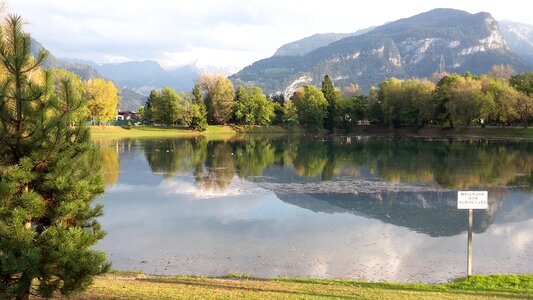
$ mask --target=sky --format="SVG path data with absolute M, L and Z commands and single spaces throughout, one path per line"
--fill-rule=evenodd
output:
M 440 7 L 460 9 L 472 13 L 483 11 L 491 13 L 497 20 L 509 20 L 533 25 L 533 2 L 525 0 L 445 0 L 360 1 L 338 0 L 190 0 L 184 1 L 154 0 L 6 0 L 8 12 L 20 15 L 27 21 L 26 30 L 57 57 L 91 60 L 100 63 L 115 63 L 129 61 L 156 60 L 165 68 L 170 69 L 193 63 L 200 67 L 213 67 L 230 70 L 234 72 L 258 60 L 272 56 L 281 45 L 318 33 L 335 32 L 350 32 L 411 16 Z

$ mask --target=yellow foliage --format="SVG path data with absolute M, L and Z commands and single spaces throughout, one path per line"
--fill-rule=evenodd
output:
M 115 86 L 112 81 L 107 81 L 103 79 L 93 79 L 86 82 L 88 98 L 88 105 L 90 112 L 92 118 L 98 122 L 108 122 L 115 119 L 119 102 L 118 90 Z

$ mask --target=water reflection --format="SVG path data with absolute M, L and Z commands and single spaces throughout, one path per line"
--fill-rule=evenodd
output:
M 489 209 L 475 211 L 474 226 L 475 238 L 474 273 L 531 273 L 533 266 L 527 257 L 533 254 L 533 197 L 530 191 L 533 175 L 533 149 L 531 143 L 491 141 L 446 141 L 351 139 L 253 139 L 229 141 L 210 141 L 202 137 L 186 139 L 125 140 L 101 143 L 100 147 L 108 150 L 107 157 L 120 152 L 120 159 L 101 159 L 116 162 L 106 169 L 120 178 L 109 179 L 108 193 L 100 199 L 105 204 L 106 214 L 101 221 L 109 235 L 98 245 L 111 254 L 115 269 L 141 269 L 148 273 L 170 274 L 217 275 L 234 272 L 265 276 L 345 277 L 371 280 L 442 281 L 463 275 L 466 225 L 466 212 L 456 210 L 456 189 L 489 189 Z
M 139 145 L 144 151 L 146 158 L 153 172 L 167 178 L 194 171 L 196 181 L 200 187 L 208 189 L 223 189 L 235 175 L 245 179 L 251 176 L 261 176 L 265 170 L 273 166 L 293 166 L 294 176 L 312 178 L 319 180 L 331 180 L 340 174 L 345 175 L 356 175 L 361 167 L 368 168 L 369 174 L 387 182 L 398 183 L 422 183 L 450 189 L 463 189 L 481 187 L 519 186 L 531 189 L 533 182 L 533 144 L 525 142 L 479 141 L 462 141 L 450 140 L 440 141 L 408 140 L 360 140 L 355 142 L 351 139 L 339 138 L 335 140 L 291 139 L 253 139 L 232 142 L 220 141 L 208 141 L 204 136 L 190 139 L 175 139 L 143 140 Z M 128 139 L 114 142 L 100 142 L 106 173 L 116 175 L 119 167 L 116 149 L 123 148 L 125 144 L 132 144 Z M 116 179 L 110 175 L 109 182 L 113 183 Z

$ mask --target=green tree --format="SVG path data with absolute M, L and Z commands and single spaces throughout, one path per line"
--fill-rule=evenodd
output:
M 299 124 L 298 117 L 298 113 L 297 109 L 292 100 L 285 100 L 283 108 L 284 110 L 283 118 L 285 122 L 289 124 L 289 126 L 293 126 Z
M 378 98 L 381 103 L 382 109 L 383 111 L 385 124 L 396 127 L 400 126 L 402 123 L 401 119 L 403 112 L 410 108 L 407 105 L 407 100 L 403 92 L 402 87 L 402 81 L 398 79 L 394 78 L 390 78 L 380 84 L 379 94 Z
M 529 123 L 529 121 L 533 116 L 533 95 L 528 95 L 524 93 L 519 92 L 518 96 L 514 102 L 514 109 L 519 119 L 522 123 L 525 128 L 527 128 Z
M 484 91 L 487 95 L 486 96 L 493 100 L 494 103 L 491 114 L 491 119 L 497 122 L 503 126 L 505 126 L 507 122 L 514 120 L 517 116 L 515 109 L 516 105 L 515 103 L 519 96 L 519 92 L 512 87 L 506 80 L 494 79 L 490 79 L 487 85 L 482 87 Z
M 367 97 L 363 95 L 354 96 L 347 98 L 341 96 L 337 97 L 338 101 L 338 104 L 337 108 L 341 115 L 341 119 L 340 126 L 345 130 L 349 130 L 356 126 L 358 122 L 363 120 L 367 118 L 369 109 L 368 105 L 368 101 Z
M 433 94 L 435 106 L 435 111 L 434 116 L 443 126 L 448 124 L 451 128 L 457 125 L 467 126 L 481 117 L 489 116 L 492 105 L 492 99 L 483 93 L 482 88 L 483 80 L 473 77 L 468 73 L 463 76 L 456 74 L 448 75 L 442 78 L 437 85 L 436 89 Z
M 187 126 L 198 131 L 205 131 L 208 125 L 207 122 L 207 110 L 205 105 L 202 99 L 202 94 L 199 83 L 195 83 L 192 93 L 193 97 L 193 102 L 188 111 L 189 116 Z
M 188 128 L 194 129 L 198 131 L 204 131 L 206 130 L 208 126 L 207 121 L 207 112 L 204 104 L 202 103 L 194 103 L 189 107 L 188 112 L 188 116 L 187 121 L 185 124 Z
M 533 72 L 528 72 L 526 73 L 514 75 L 509 79 L 509 83 L 516 89 L 519 91 L 531 96 L 532 94 L 533 96 Z
M 480 118 L 481 114 L 481 109 L 484 102 L 484 95 L 481 88 L 481 81 L 468 76 L 466 77 L 460 77 L 451 84 L 449 92 L 449 100 L 445 103 L 445 108 L 448 113 L 452 127 L 455 125 L 468 126 L 474 121 Z
M 90 205 L 95 196 L 103 191 L 104 187 L 97 153 L 89 136 L 89 131 L 76 113 L 86 105 L 83 93 L 74 89 L 75 84 L 68 78 L 61 79 L 57 86 L 53 87 L 53 76 L 48 72 L 38 70 L 47 55 L 43 51 L 34 59 L 30 53 L 30 37 L 22 29 L 22 19 L 17 16 L 8 16 L 0 36 L 0 60 L 5 72 L 0 83 L 0 287 L 0 299 L 28 299 L 31 293 L 50 298 L 56 291 L 66 295 L 84 288 L 91 282 L 92 276 L 107 271 L 109 267 L 104 254 L 90 249 L 104 234 L 95 218 L 102 214 L 102 205 Z
M 235 112 L 236 120 L 242 124 L 249 125 L 266 125 L 270 124 L 271 120 L 274 116 L 274 103 L 268 100 L 266 96 L 263 93 L 261 88 L 253 85 L 250 85 L 245 87 L 239 86 L 236 93 Z
M 158 90 L 152 90 L 146 101 L 145 106 L 145 110 L 144 117 L 148 119 L 149 121 L 153 121 L 153 104 L 156 100 L 157 102 L 156 98 L 159 97 L 160 94 Z
M 435 106 L 433 100 L 433 93 L 436 88 L 435 84 L 427 80 L 410 79 L 412 80 L 406 80 L 402 85 L 403 92 L 406 94 L 413 118 L 410 120 L 402 120 L 411 125 L 424 125 L 429 123 L 433 118 L 435 110 Z
M 230 80 L 223 76 L 217 75 L 204 74 L 199 79 L 198 83 L 206 92 L 205 102 L 208 115 L 208 122 L 215 124 L 224 124 L 229 121 L 232 116 L 234 103 L 234 89 Z
M 301 124 L 321 128 L 323 127 L 324 120 L 327 115 L 327 111 L 328 103 L 321 90 L 313 86 L 305 85 L 294 93 L 292 98 L 298 112 L 298 119 Z
M 191 102 L 187 95 L 182 94 L 178 94 L 171 88 L 165 87 L 158 91 L 152 91 L 150 95 L 151 114 L 153 121 L 159 122 L 166 125 L 171 125 L 179 123 L 187 123 L 184 119 L 187 107 Z
M 327 115 L 324 121 L 324 127 L 329 130 L 333 130 L 334 128 L 338 126 L 339 121 L 339 117 L 337 111 L 337 99 L 334 86 L 331 80 L 328 75 L 325 75 L 322 84 L 321 90 L 324 96 L 327 101 L 328 106 L 327 107 Z
M 199 104 L 203 104 L 203 97 L 199 83 L 195 83 L 192 93 L 194 101 L 194 103 Z
M 108 81 L 104 79 L 98 78 L 87 81 L 87 87 L 86 87 L 89 99 L 88 106 L 92 117 L 98 124 L 102 122 L 106 123 L 112 120 L 115 120 L 117 113 L 117 108 L 119 104 L 119 99 L 118 90 L 115 86 L 112 81 Z
M 368 114 L 368 118 L 371 123 L 375 123 L 382 124 L 384 123 L 384 114 L 381 106 L 381 102 L 379 100 L 379 91 L 376 87 L 372 86 L 370 89 L 368 99 L 369 107 Z

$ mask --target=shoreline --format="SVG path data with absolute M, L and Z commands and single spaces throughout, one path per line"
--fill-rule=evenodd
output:
M 341 136 L 353 136 L 397 138 L 440 139 L 472 139 L 495 140 L 533 140 L 533 127 L 528 128 L 516 127 L 488 127 L 484 128 L 476 127 L 452 128 L 430 127 L 404 127 L 396 129 L 374 125 L 360 125 L 349 132 L 345 132 L 309 131 L 301 127 L 286 128 L 279 126 L 246 126 L 210 125 L 206 131 L 202 132 L 177 127 L 141 126 L 136 127 L 104 126 L 90 126 L 91 135 L 92 139 L 116 139 L 139 138 L 185 138 L 203 136 L 213 139 L 229 140 L 236 137 L 249 136 L 262 136 L 260 137 L 293 135 L 304 136 L 308 135 Z
M 232 274 L 218 277 L 166 276 L 148 275 L 138 272 L 113 271 L 96 277 L 94 283 L 86 291 L 74 296 L 72 299 L 142 299 L 146 298 L 155 299 L 231 299 L 235 298 L 246 299 L 325 299 L 330 298 L 397 299 L 494 299 L 527 299 L 533 296 L 533 274 L 501 275 L 475 275 L 468 278 L 460 278 L 448 283 L 430 284 L 378 282 L 368 282 L 352 280 L 338 279 L 290 278 L 259 278 L 238 274 Z

